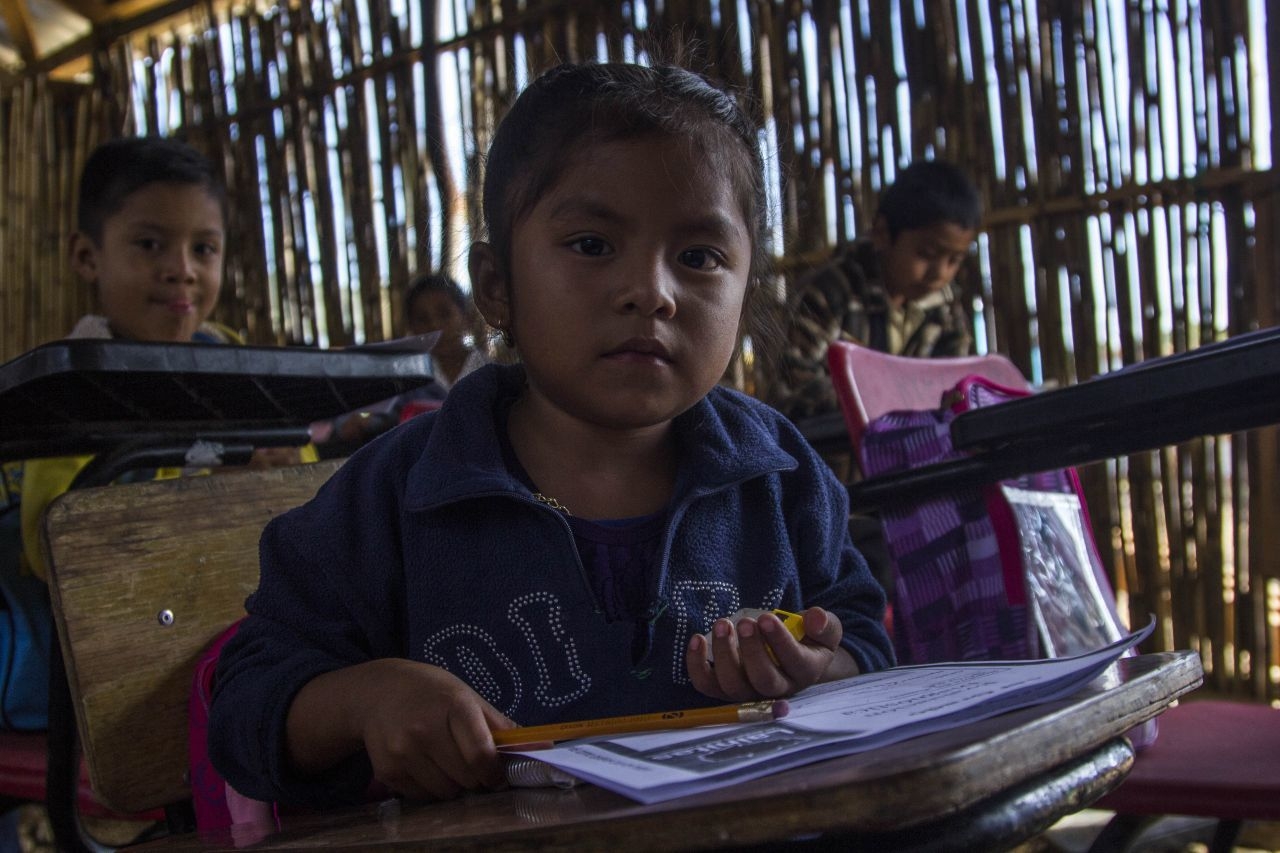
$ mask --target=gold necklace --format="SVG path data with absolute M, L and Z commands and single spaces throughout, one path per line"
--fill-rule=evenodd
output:
M 555 510 L 562 512 L 566 515 L 572 515 L 568 507 L 562 504 L 554 498 L 546 496 L 540 492 L 535 491 L 531 494 L 536 500 L 546 505 Z

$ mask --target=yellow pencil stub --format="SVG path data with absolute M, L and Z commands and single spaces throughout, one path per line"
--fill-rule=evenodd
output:
M 773 609 L 771 612 L 780 619 L 791 635 L 798 641 L 804 639 L 805 633 L 802 615 L 779 609 Z

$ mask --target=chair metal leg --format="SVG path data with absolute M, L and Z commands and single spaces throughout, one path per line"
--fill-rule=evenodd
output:
M 78 808 L 80 751 L 69 686 L 59 643 L 55 641 L 51 645 L 50 666 L 48 744 L 46 775 L 46 805 L 57 849 L 66 853 L 109 853 L 113 848 L 105 846 L 92 837 L 84 826 Z
M 1122 814 L 1116 814 L 1103 828 L 1090 847 L 1088 853 L 1123 853 L 1129 849 L 1141 833 L 1158 820 L 1158 816 Z
M 1243 821 L 1237 820 L 1222 819 L 1217 822 L 1212 840 L 1209 847 L 1209 853 L 1230 853 L 1234 847 L 1243 826 Z

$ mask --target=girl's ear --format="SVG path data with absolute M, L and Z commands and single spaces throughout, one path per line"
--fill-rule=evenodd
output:
M 472 288 L 472 297 L 479 312 L 490 326 L 502 332 L 510 332 L 511 302 L 507 279 L 497 253 L 490 244 L 480 241 L 473 244 L 469 252 L 468 265 Z
M 86 234 L 80 231 L 75 231 L 72 236 L 70 243 L 70 265 L 72 270 L 83 283 L 95 286 L 98 278 L 97 262 L 98 248 L 95 242 Z

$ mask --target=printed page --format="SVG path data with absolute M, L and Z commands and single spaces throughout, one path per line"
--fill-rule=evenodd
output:
M 1127 649 L 1145 639 L 1154 628 L 1154 620 L 1146 628 L 1094 652 L 1069 658 L 1004 662 L 966 662 L 900 667 L 810 688 L 789 699 L 790 711 L 786 717 L 769 723 L 708 727 L 571 741 L 557 747 L 521 753 L 641 802 L 651 803 L 751 779 L 818 760 L 863 751 L 1071 695 L 1098 676 Z

